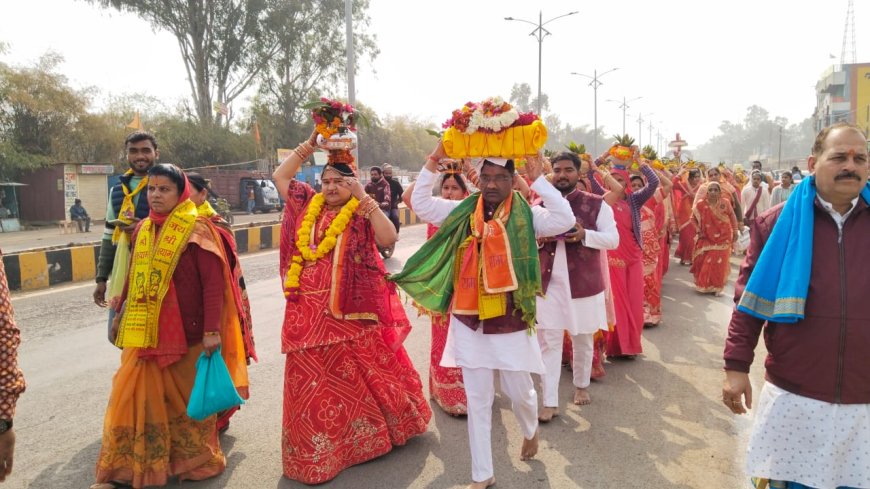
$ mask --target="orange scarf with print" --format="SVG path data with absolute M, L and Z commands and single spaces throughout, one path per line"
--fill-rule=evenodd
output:
M 484 221 L 484 200 L 481 196 L 471 217 L 471 233 L 457 252 L 462 259 L 456 273 L 453 312 L 459 314 L 478 315 L 481 320 L 501 316 L 506 313 L 506 293 L 518 290 L 518 285 L 509 238 L 505 225 L 510 217 L 513 195 L 512 191 L 507 198 L 496 210 L 491 220 Z

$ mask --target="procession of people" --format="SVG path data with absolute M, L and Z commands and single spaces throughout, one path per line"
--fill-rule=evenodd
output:
M 870 351 L 869 335 L 855 331 L 868 316 L 854 289 L 845 290 L 860 275 L 858 255 L 870 248 L 865 231 L 870 197 L 866 138 L 847 124 L 821 131 L 808 163 L 815 175 L 797 180 L 788 171 L 777 185 L 758 167 L 747 178 L 740 170 L 689 161 L 666 161 L 623 136 L 598 158 L 577 147 L 545 157 L 539 141 L 515 139 L 525 150 L 498 148 L 476 155 L 456 132 L 440 137 L 411 187 L 402 190 L 390 165 L 368 168 L 369 183 L 363 186 L 354 156 L 353 107 L 340 105 L 340 127 L 320 124 L 274 170 L 273 179 L 284 203 L 277 274 L 281 276 L 284 315 L 278 347 L 285 356 L 280 456 L 284 477 L 310 485 L 331 481 L 347 468 L 382 456 L 426 431 L 435 407 L 467 424 L 471 489 L 482 489 L 496 484 L 491 433 L 496 384 L 508 398 L 522 435 L 519 459 L 534 459 L 548 422 L 561 415 L 559 386 L 564 364 L 571 372 L 570 404 L 587 407 L 596 398 L 592 380 L 603 378 L 606 362 L 631 360 L 643 354 L 643 329 L 670 326 L 662 307 L 662 284 L 672 261 L 689 267 L 697 293 L 723 295 L 737 259 L 742 261 L 725 355 L 724 403 L 736 414 L 752 404 L 747 375 L 762 327 L 768 344 L 767 379 L 760 402 L 766 407 L 750 442 L 749 471 L 759 487 L 869 487 L 867 371 L 855 357 Z M 124 141 L 129 170 L 109 193 L 106 227 L 99 254 L 94 302 L 109 309 L 108 339 L 122 351 L 106 411 L 94 489 L 163 486 L 171 480 L 201 480 L 221 474 L 227 466 L 219 437 L 250 393 L 248 367 L 257 360 L 251 306 L 232 229 L 209 204 L 209 180 L 158 160 L 157 139 L 147 132 L 135 132 Z M 223 363 L 236 403 L 198 417 L 188 407 L 204 361 Z M 398 204 L 402 200 L 427 226 L 426 240 L 397 273 L 389 274 L 377 249 L 392 247 L 398 239 Z M 428 387 L 402 344 L 412 329 L 406 306 L 431 320 Z M 294 177 L 318 148 L 328 153 L 319 191 Z M 818 462 L 808 454 L 855 438 L 861 449 L 838 452 L 833 464 Z M 804 434 L 793 442 L 777 439 L 779 415 Z M 820 331 L 833 317 L 840 326 L 840 346 Z M 840 270 L 841 282 L 822 276 L 825 269 Z M 751 240 L 744 258 L 741 235 Z M 324 99 L 324 115 L 336 104 Z M 814 251 L 814 241 L 832 254 Z M 829 430 L 818 428 L 834 418 Z

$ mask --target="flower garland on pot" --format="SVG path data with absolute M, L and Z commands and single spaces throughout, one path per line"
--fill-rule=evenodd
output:
M 337 243 L 338 238 L 346 229 L 359 205 L 359 200 L 353 197 L 345 204 L 330 224 L 319 244 L 313 245 L 316 223 L 322 211 L 325 199 L 322 193 L 316 193 L 312 199 L 307 209 L 297 233 L 295 242 L 298 253 L 293 255 L 291 264 L 288 270 L 284 285 L 286 297 L 295 299 L 299 296 L 300 278 L 304 261 L 315 262 L 333 251 Z
M 318 100 L 312 101 L 302 106 L 302 109 L 311 110 L 312 118 L 315 123 L 315 129 L 324 139 L 328 139 L 335 134 L 340 133 L 342 128 L 345 128 L 356 133 L 356 124 L 357 120 L 360 116 L 358 112 L 350 105 L 337 100 L 322 97 Z
M 481 102 L 467 102 L 459 109 L 453 111 L 451 117 L 442 124 L 444 131 L 442 141 L 446 154 L 452 158 L 498 157 L 515 159 L 538 153 L 547 141 L 547 129 L 538 115 L 532 112 L 521 112 L 499 97 L 490 97 Z
M 521 113 L 500 97 L 490 97 L 479 103 L 468 102 L 460 109 L 452 111 L 452 117 L 441 125 L 445 129 L 452 127 L 467 135 L 471 135 L 478 131 L 488 133 L 498 133 L 507 128 L 528 125 L 540 117 L 532 112 Z

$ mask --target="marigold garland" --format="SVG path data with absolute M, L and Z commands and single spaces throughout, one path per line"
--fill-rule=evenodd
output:
M 313 198 L 297 231 L 296 242 L 296 247 L 299 253 L 293 255 L 291 264 L 288 270 L 284 285 L 286 297 L 293 298 L 298 296 L 300 284 L 300 277 L 303 266 L 303 261 L 313 262 L 325 256 L 333 250 L 337 243 L 337 237 L 344 232 L 358 207 L 359 200 L 353 197 L 343 206 L 328 228 L 323 238 L 316 248 L 310 245 L 317 220 L 321 213 L 325 200 L 322 193 L 317 193 Z

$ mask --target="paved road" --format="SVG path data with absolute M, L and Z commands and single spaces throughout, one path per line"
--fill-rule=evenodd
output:
M 688 269 L 674 265 L 664 285 L 665 324 L 644 334 L 645 355 L 636 360 L 607 363 L 607 377 L 592 385 L 593 404 L 582 408 L 567 404 L 571 395 L 570 375 L 562 375 L 561 416 L 541 428 L 542 440 L 539 458 L 529 463 L 519 461 L 521 436 L 505 397 L 497 397 L 493 434 L 494 457 L 498 488 L 736 488 L 748 486 L 741 468 L 750 419 L 731 416 L 720 403 L 721 355 L 725 326 L 731 307 L 728 297 L 700 296 L 691 291 Z M 29 388 L 19 401 L 16 428 L 18 442 L 14 473 L 3 487 L 86 488 L 92 480 L 111 381 L 120 353 L 105 340 L 105 314 L 90 302 L 90 283 L 15 295 L 14 304 L 23 335 L 21 361 Z M 229 460 L 227 472 L 215 480 L 183 484 L 191 489 L 244 488 L 299 488 L 307 486 L 282 478 L 280 462 L 280 430 L 283 359 L 278 346 L 283 303 L 276 274 L 277 252 L 272 251 L 246 256 L 242 259 L 253 302 L 255 329 L 261 362 L 251 367 L 252 399 L 232 420 L 232 427 L 221 439 Z M 433 488 L 460 487 L 471 478 L 465 420 L 448 417 L 436 408 L 428 432 L 380 459 L 349 469 L 323 488 Z M 429 323 L 410 312 L 414 328 L 405 345 L 427 385 Z M 424 239 L 425 226 L 404 227 L 400 244 L 387 267 L 397 270 Z M 761 368 L 752 375 L 759 389 Z

